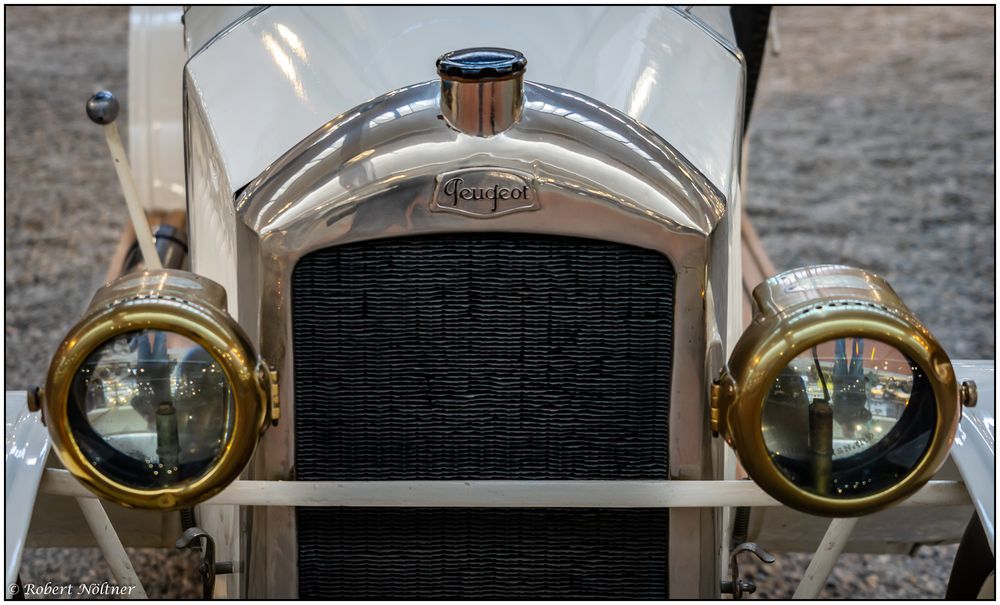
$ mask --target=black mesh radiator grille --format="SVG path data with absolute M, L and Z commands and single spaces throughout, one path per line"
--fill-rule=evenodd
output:
M 444 509 L 300 508 L 297 515 L 300 528 L 304 522 L 311 530 L 299 533 L 299 596 L 305 598 L 474 598 L 478 599 L 663 598 L 667 595 L 667 510 L 521 509 Z
M 505 234 L 455 234 L 381 240 L 328 248 L 307 255 L 296 265 L 292 280 L 296 478 L 303 480 L 541 479 L 662 479 L 668 476 L 668 426 L 675 272 L 666 257 L 648 250 L 606 242 L 567 237 Z M 386 585 L 398 596 L 513 596 L 530 584 L 533 595 L 565 596 L 566 589 L 582 596 L 664 596 L 666 565 L 654 562 L 666 557 L 666 511 L 465 510 L 461 511 L 299 509 L 298 516 L 300 596 L 373 596 Z M 418 547 L 420 532 L 429 532 L 441 538 Z M 438 571 L 424 574 L 413 571 L 426 563 Z M 504 542 L 498 530 L 499 523 L 512 538 Z M 514 540 L 520 534 L 537 536 L 538 540 Z M 355 533 L 340 540 L 345 524 Z

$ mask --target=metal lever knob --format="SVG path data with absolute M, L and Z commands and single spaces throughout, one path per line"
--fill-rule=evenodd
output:
M 120 107 L 119 101 L 111 92 L 104 90 L 96 93 L 86 102 L 86 111 L 89 118 L 98 125 L 105 125 L 113 123 L 118 115 Z

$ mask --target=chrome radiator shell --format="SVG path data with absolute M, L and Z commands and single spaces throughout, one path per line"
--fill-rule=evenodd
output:
M 453 131 L 440 117 L 437 80 L 396 90 L 340 115 L 298 144 L 238 194 L 234 214 L 219 219 L 233 224 L 240 322 L 256 334 L 262 355 L 278 368 L 284 405 L 282 422 L 267 433 L 247 474 L 256 479 L 290 479 L 293 467 L 294 386 L 289 288 L 292 269 L 301 257 L 314 250 L 354 242 L 411 235 L 457 232 L 507 232 L 564 235 L 604 240 L 655 250 L 668 257 L 676 269 L 675 344 L 670 413 L 670 478 L 705 479 L 719 475 L 713 459 L 706 404 L 706 323 L 712 323 L 708 266 L 714 247 L 710 238 L 727 211 L 726 197 L 659 135 L 601 102 L 567 90 L 526 82 L 523 116 L 511 129 L 490 138 L 469 137 Z M 245 549 L 247 594 L 275 597 L 296 595 L 294 510 L 281 508 L 242 510 L 243 526 L 252 528 Z M 484 218 L 431 209 L 440 174 L 474 168 L 532 176 L 536 208 Z M 715 549 L 715 522 L 697 510 L 671 516 L 670 551 L 709 554 Z M 703 593 L 706 579 L 686 580 L 685 563 L 671 561 L 671 595 Z

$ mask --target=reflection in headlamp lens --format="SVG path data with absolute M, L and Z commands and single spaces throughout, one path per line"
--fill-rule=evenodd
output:
M 799 355 L 776 378 L 762 407 L 762 429 L 765 443 L 772 460 L 783 474 L 799 487 L 821 496 L 846 499 L 870 495 L 891 487 L 905 477 L 919 462 L 931 442 L 936 418 L 933 393 L 926 377 L 917 365 L 893 347 L 876 341 L 854 338 L 829 341 Z
M 155 329 L 118 335 L 93 351 L 76 372 L 72 383 L 67 412 L 74 438 L 85 456 L 102 474 L 125 485 L 140 488 L 165 487 L 204 475 L 218 458 L 232 431 L 233 401 L 227 380 L 220 364 L 201 346 L 178 334 Z

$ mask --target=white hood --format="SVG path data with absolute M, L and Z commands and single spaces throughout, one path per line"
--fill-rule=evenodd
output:
M 734 189 L 736 147 L 740 134 L 743 79 L 740 57 L 731 44 L 686 11 L 660 7 L 427 7 L 423 6 L 311 7 L 282 6 L 251 12 L 196 51 L 186 67 L 187 102 L 204 117 L 230 190 L 237 191 L 303 138 L 338 115 L 370 99 L 404 86 L 436 78 L 434 60 L 446 51 L 475 46 L 501 46 L 522 51 L 528 59 L 526 79 L 574 90 L 602 101 L 645 124 L 669 141 L 728 198 Z M 198 19 L 211 16 L 192 9 L 185 17 L 188 29 L 197 29 Z

